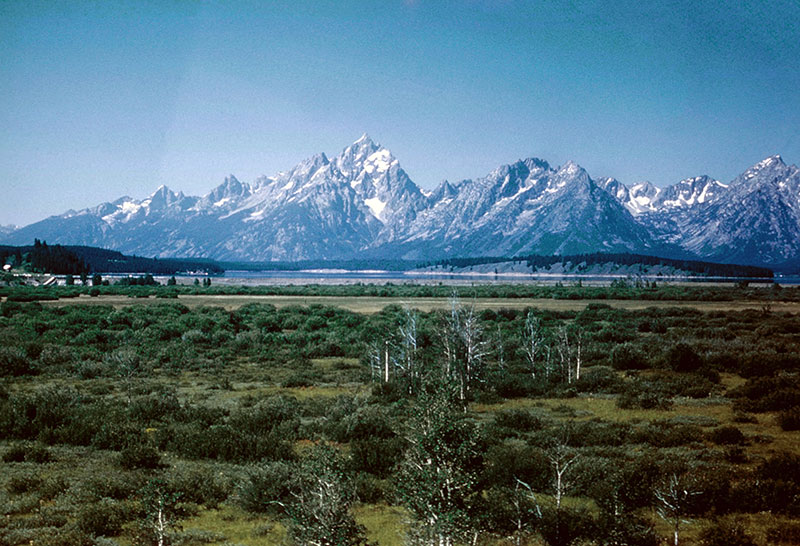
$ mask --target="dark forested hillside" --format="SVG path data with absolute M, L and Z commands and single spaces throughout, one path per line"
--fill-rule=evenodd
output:
M 488 264 L 496 264 L 508 262 L 524 262 L 533 269 L 548 267 L 558 263 L 586 264 L 588 266 L 600 264 L 666 266 L 696 274 L 707 276 L 734 277 L 769 278 L 773 277 L 773 271 L 767 268 L 744 265 L 715 263 L 693 260 L 675 259 L 629 253 L 593 253 L 589 254 L 567 255 L 562 256 L 556 255 L 528 255 L 513 257 L 494 257 L 454 258 L 433 262 L 428 262 L 424 266 L 467 267 Z
M 11 258 L 13 265 L 27 268 L 35 272 L 58 274 L 71 274 L 76 275 L 89 272 L 104 273 L 147 273 L 164 275 L 187 271 L 201 271 L 212 274 L 222 273 L 224 269 L 214 261 L 202 259 L 163 259 L 128 256 L 116 251 L 86 246 L 73 246 L 51 245 L 37 239 L 32 246 L 0 246 L 0 262 L 5 263 Z

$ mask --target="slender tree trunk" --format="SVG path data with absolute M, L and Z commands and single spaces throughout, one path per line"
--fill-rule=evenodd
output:
M 389 382 L 389 340 L 385 341 L 384 354 L 384 382 L 387 383 Z

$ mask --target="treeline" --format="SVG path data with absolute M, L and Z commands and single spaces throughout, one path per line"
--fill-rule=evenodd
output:
M 774 283 L 768 287 L 750 286 L 746 280 L 730 286 L 706 285 L 699 283 L 694 285 L 642 282 L 636 279 L 617 279 L 609 286 L 590 286 L 579 283 L 568 285 L 559 283 L 547 286 L 535 284 L 492 284 L 465 286 L 403 284 L 305 285 L 285 285 L 241 286 L 217 284 L 213 286 L 198 282 L 192 285 L 142 286 L 123 286 L 119 285 L 84 287 L 75 286 L 43 288 L 12 284 L 0 287 L 0 297 L 6 297 L 11 301 L 32 301 L 76 297 L 81 294 L 98 295 L 126 295 L 134 297 L 177 297 L 186 295 L 223 296 L 305 296 L 404 298 L 446 298 L 455 293 L 464 298 L 586 300 L 704 301 L 729 301 L 792 302 L 800 301 L 800 286 L 784 286 Z
M 218 263 L 208 259 L 148 258 L 136 256 L 128 256 L 116 251 L 86 246 L 68 246 L 67 249 L 73 252 L 89 264 L 93 271 L 107 273 L 149 273 L 157 275 L 165 275 L 188 271 L 201 271 L 211 274 L 220 274 L 224 272 L 224 268 Z
M 159 275 L 168 275 L 188 271 L 201 271 L 208 274 L 220 274 L 224 272 L 224 268 L 212 260 L 200 259 L 163 259 L 128 256 L 116 251 L 86 246 L 75 246 L 49 245 L 44 241 L 36 239 L 33 246 L 0 246 L 0 261 L 3 265 L 11 259 L 15 267 L 26 267 L 32 271 L 42 273 L 79 275 L 91 272 L 102 273 L 147 273 Z
M 36 239 L 33 246 L 27 247 L 10 247 L 6 246 L 0 247 L 0 263 L 5 265 L 11 256 L 13 264 L 18 267 L 26 267 L 34 272 L 73 275 L 87 274 L 91 269 L 82 258 L 61 245 L 51 245 Z
M 564 264 L 571 263 L 575 266 L 582 264 L 588 266 L 606 264 L 615 264 L 625 266 L 641 265 L 652 266 L 665 266 L 701 275 L 710 276 L 740 278 L 773 278 L 773 271 L 767 268 L 754 266 L 731 264 L 724 264 L 692 260 L 673 259 L 630 253 L 593 253 L 585 254 L 558 256 L 526 255 L 514 257 L 493 257 L 455 258 L 425 263 L 420 267 L 428 267 L 433 266 L 462 268 L 488 264 L 496 264 L 510 262 L 525 262 L 527 266 L 535 269 L 549 267 L 558 263 Z

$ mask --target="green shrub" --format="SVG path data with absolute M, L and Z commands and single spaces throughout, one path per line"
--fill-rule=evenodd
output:
M 631 443 L 645 443 L 654 447 L 665 448 L 682 446 L 700 442 L 703 437 L 703 432 L 701 428 L 695 425 L 681 424 L 674 424 L 667 421 L 658 421 L 635 427 L 631 435 Z
M 672 404 L 671 399 L 664 393 L 662 389 L 651 383 L 639 380 L 635 380 L 627 384 L 623 391 L 617 399 L 616 404 L 620 409 L 660 409 L 665 410 L 670 408 Z
M 7 463 L 16 462 L 24 462 L 28 451 L 28 446 L 23 444 L 17 444 L 13 445 L 3 453 L 2 460 Z
M 518 478 L 536 490 L 547 489 L 550 485 L 550 463 L 543 451 L 539 448 L 530 446 L 519 440 L 509 440 L 488 448 L 484 458 L 484 472 L 482 478 L 488 486 L 514 487 Z
M 583 538 L 592 538 L 597 534 L 596 524 L 590 513 L 585 509 L 561 507 L 561 509 L 549 508 L 542 511 L 542 517 L 539 528 L 539 532 L 548 546 L 568 546 Z
M 611 363 L 612 367 L 618 370 L 626 370 L 643 369 L 648 367 L 645 355 L 634 345 L 629 343 L 623 343 L 614 347 L 611 352 Z
M 747 443 L 747 441 L 743 433 L 737 428 L 733 426 L 722 426 L 714 429 L 708 433 L 709 440 L 718 445 L 743 445 Z
M 668 350 L 665 358 L 667 366 L 677 372 L 694 372 L 701 368 L 703 361 L 699 354 L 690 346 L 683 342 L 679 342 Z
M 10 477 L 6 486 L 8 492 L 12 494 L 21 494 L 35 491 L 42 485 L 42 480 L 38 476 L 31 473 L 25 473 L 21 474 L 15 474 Z
M 364 472 L 361 472 L 356 475 L 354 482 L 357 497 L 360 502 L 375 504 L 392 500 L 392 496 L 388 482 L 379 478 L 372 474 Z
M 161 456 L 157 450 L 153 447 L 142 443 L 137 443 L 126 446 L 120 453 L 118 459 L 118 463 L 124 470 L 147 469 L 151 470 L 165 467 L 161 460 Z
M 0 347 L 0 376 L 19 376 L 37 373 L 32 360 L 29 358 L 25 351 L 17 347 Z
M 122 505 L 115 501 L 108 499 L 101 499 L 100 501 L 82 505 L 77 513 L 76 526 L 81 532 L 94 536 L 118 536 L 122 530 L 123 526 L 129 519 L 128 515 Z
M 235 500 L 238 505 L 248 512 L 261 513 L 282 514 L 286 503 L 290 499 L 291 486 L 294 469 L 291 465 L 283 462 L 274 462 L 258 466 L 251 467 L 244 478 L 235 488 Z
M 661 541 L 652 524 L 647 519 L 632 513 L 618 514 L 603 512 L 598 521 L 598 536 L 603 538 L 600 544 L 633 546 L 658 546 Z
M 542 419 L 542 416 L 533 411 L 512 409 L 510 410 L 502 410 L 497 412 L 494 417 L 494 425 L 497 429 L 512 432 L 511 434 L 505 434 L 505 436 L 510 436 L 514 433 L 524 433 L 537 431 L 542 429 L 545 425 Z
M 171 473 L 168 485 L 170 490 L 180 495 L 181 501 L 204 505 L 209 508 L 214 508 L 227 499 L 232 492 L 232 484 L 211 466 L 198 466 Z
M 576 387 L 579 392 L 599 394 L 614 394 L 619 393 L 623 389 L 624 381 L 613 369 L 605 366 L 593 366 L 584 372 L 576 383 Z

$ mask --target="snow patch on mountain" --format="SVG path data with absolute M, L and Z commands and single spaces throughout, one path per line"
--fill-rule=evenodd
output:
M 368 199 L 364 200 L 365 205 L 370 209 L 370 211 L 375 218 L 382 220 L 381 215 L 385 208 L 387 203 L 385 201 L 381 201 L 378 197 Z

